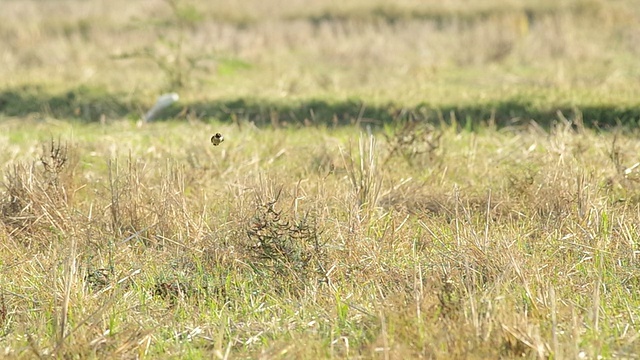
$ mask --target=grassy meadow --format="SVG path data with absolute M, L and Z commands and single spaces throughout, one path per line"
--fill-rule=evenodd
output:
M 637 127 L 640 116 L 640 9 L 635 0 L 483 1 L 248 0 L 244 1 L 5 0 L 0 11 L 0 172 L 0 358 L 39 358 L 322 359 L 326 358 L 439 359 L 631 359 L 640 357 L 640 145 Z M 152 123 L 138 122 L 160 93 L 176 90 L 181 98 Z M 214 148 L 208 138 L 219 131 L 226 140 Z

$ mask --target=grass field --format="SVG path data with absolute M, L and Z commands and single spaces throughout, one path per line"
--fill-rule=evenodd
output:
M 635 1 L 395 1 L 201 1 L 6 0 L 0 13 L 0 161 L 3 173 L 0 194 L 0 358 L 249 358 L 274 359 L 363 358 L 565 359 L 638 358 L 640 353 L 640 149 L 637 126 L 640 115 L 640 10 Z M 177 91 L 182 98 L 155 123 L 136 122 L 161 92 Z M 208 138 L 219 131 L 226 139 L 213 147 Z

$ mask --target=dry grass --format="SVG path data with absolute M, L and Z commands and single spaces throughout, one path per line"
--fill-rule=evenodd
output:
M 147 357 L 384 358 L 526 358 L 627 357 L 639 352 L 636 327 L 640 302 L 637 295 L 638 145 L 631 133 L 599 133 L 562 123 L 547 131 L 535 126 L 500 130 L 486 128 L 476 134 L 444 126 L 412 129 L 418 133 L 439 133 L 438 151 L 416 153 L 409 150 L 427 140 L 418 136 L 411 145 L 393 140 L 403 127 L 370 137 L 348 129 L 265 130 L 242 126 L 165 123 L 137 129 L 127 122 L 98 126 L 35 123 L 27 134 L 22 123 L 6 122 L 1 125 L 2 161 L 6 162 L 0 228 L 0 342 L 4 356 L 40 356 L 120 358 Z M 216 148 L 209 145 L 207 133 L 224 132 L 227 142 Z M 42 159 L 61 165 L 44 167 Z M 350 139 L 361 137 L 359 146 Z
M 634 1 L 397 1 L 392 5 L 383 1 L 139 1 L 7 0 L 0 11 L 0 80 L 0 325 L 0 357 L 121 358 L 480 358 L 635 358 L 640 352 L 638 337 L 639 298 L 640 148 L 634 127 L 598 129 L 586 123 L 619 106 L 626 121 L 636 121 L 638 98 L 638 8 Z M 183 113 L 189 122 L 170 121 L 137 126 L 109 106 L 128 109 L 151 102 L 159 92 L 177 87 L 185 104 L 205 104 L 217 99 L 243 100 L 237 109 L 221 109 L 230 119 L 212 119 L 205 113 Z M 406 108 L 421 103 L 479 108 L 504 99 L 525 99 L 523 110 L 546 114 L 558 104 L 575 111 L 571 122 L 562 113 L 540 120 L 549 126 L 512 118 L 496 127 L 494 117 L 458 119 L 438 111 L 439 124 L 425 122 L 430 116 Z M 242 107 L 262 99 L 293 105 L 304 99 L 324 101 L 327 109 L 302 115 L 290 106 L 287 115 L 270 108 L 258 109 L 266 121 L 257 122 Z M 86 125 L 52 118 L 57 106 L 72 109 L 73 116 L 99 121 Z M 345 108 L 326 104 L 347 99 L 356 105 L 352 124 L 336 119 Z M 209 136 L 220 131 L 227 139 L 219 147 L 210 146 Z M 388 102 L 395 104 L 366 114 L 367 105 Z M 593 119 L 583 119 L 580 105 L 591 106 Z M 372 117 L 386 111 L 393 124 Z M 510 115 L 509 101 L 501 115 Z
M 9 1 L 0 15 L 0 34 L 6 40 L 0 46 L 4 58 L 0 74 L 5 87 L 40 84 L 51 91 L 63 91 L 81 86 L 96 87 L 123 94 L 130 100 L 144 99 L 149 104 L 161 90 L 178 90 L 186 102 L 226 98 L 306 99 L 316 97 L 332 99 L 359 97 L 370 103 L 393 101 L 408 105 L 425 102 L 440 104 L 472 103 L 516 96 L 573 104 L 609 103 L 636 104 L 638 96 L 636 59 L 639 52 L 637 24 L 640 18 L 635 1 L 543 1 L 537 2 L 487 1 L 470 3 L 466 1 L 403 1 L 394 3 L 354 0 L 344 2 L 310 1 L 251 1 L 238 4 L 221 1 L 204 2 L 184 0 L 178 1 L 181 11 L 172 11 L 168 1 L 147 0 L 135 2 L 58 0 L 53 2 L 27 1 Z M 185 89 L 176 89 L 176 82 Z

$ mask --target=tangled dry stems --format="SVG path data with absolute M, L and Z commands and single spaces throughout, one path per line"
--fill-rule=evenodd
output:
M 635 177 L 637 146 L 628 133 L 599 133 L 560 122 L 548 131 L 534 126 L 473 134 L 456 127 L 433 128 L 440 136 L 440 151 L 414 154 L 414 161 L 407 161 L 395 142 L 376 142 L 364 134 L 357 152 L 347 152 L 349 140 L 324 141 L 340 134 L 301 128 L 302 141 L 285 137 L 286 129 L 269 133 L 264 160 L 256 160 L 254 149 L 224 148 L 234 160 L 204 168 L 208 154 L 194 151 L 181 157 L 195 159 L 191 164 L 143 153 L 98 159 L 79 156 L 86 143 L 76 143 L 60 152 L 48 142 L 32 160 L 16 161 L 5 173 L 0 233 L 4 245 L 0 305 L 3 339 L 42 355 L 55 354 L 115 356 L 164 347 L 180 353 L 186 347 L 205 353 L 211 348 L 241 354 L 271 353 L 288 346 L 300 356 L 327 356 L 324 343 L 344 338 L 333 344 L 334 356 L 372 355 L 381 348 L 392 356 L 543 357 L 553 354 L 577 355 L 576 351 L 633 353 L 634 345 L 615 345 L 598 336 L 608 326 L 625 326 L 637 316 L 630 309 L 638 283 L 636 233 L 638 187 Z M 21 343 L 22 323 L 37 328 L 40 336 Z M 324 142 L 323 153 L 306 152 L 307 140 Z M 319 171 L 311 160 L 318 159 L 333 164 L 330 171 Z M 64 152 L 63 166 L 42 165 Z M 302 336 L 307 345 L 291 345 L 286 338 Z M 245 130 L 239 135 L 265 138 L 264 133 Z M 384 166 L 377 162 L 383 155 L 392 157 Z M 402 136 L 401 127 L 388 138 Z

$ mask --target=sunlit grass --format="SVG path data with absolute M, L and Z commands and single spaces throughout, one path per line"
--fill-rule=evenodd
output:
M 637 220 L 637 145 L 631 133 L 599 133 L 562 124 L 547 131 L 535 126 L 502 130 L 487 127 L 473 133 L 446 125 L 413 129 L 415 140 L 393 140 L 410 134 L 395 126 L 373 134 L 373 142 L 356 128 L 281 130 L 219 124 L 168 122 L 137 127 L 133 121 L 107 124 L 33 123 L 27 136 L 6 138 L 1 156 L 5 165 L 1 238 L 2 342 L 7 355 L 48 354 L 109 357 L 132 356 L 246 356 L 323 358 L 328 357 L 422 356 L 505 357 L 575 357 L 579 353 L 623 356 L 636 352 L 632 332 L 620 332 L 637 318 L 635 224 Z M 68 145 L 68 159 L 60 173 L 48 173 L 38 161 L 50 146 L 51 136 Z M 2 134 L 25 132 L 24 124 L 3 123 Z M 211 147 L 208 136 L 217 130 L 225 134 L 225 143 Z M 264 243 L 278 244 L 281 253 L 268 253 Z M 104 268 L 104 283 L 91 274 Z
M 178 2 L 180 11 L 173 11 L 167 2 L 142 1 L 133 6 L 117 3 L 60 1 L 53 4 L 10 2 L 5 12 L 1 30 L 7 39 L 1 46 L 6 58 L 0 88 L 12 91 L 24 85 L 41 85 L 39 92 L 49 96 L 85 88 L 90 98 L 108 99 L 137 112 L 139 104 L 150 106 L 160 92 L 179 91 L 183 104 L 229 99 L 259 99 L 267 102 L 318 99 L 337 101 L 356 98 L 374 106 L 391 102 L 403 107 L 425 103 L 440 107 L 494 102 L 510 98 L 530 98 L 538 106 L 574 106 L 605 105 L 631 107 L 638 105 L 637 35 L 634 31 L 639 15 L 633 2 L 573 1 L 518 3 L 496 1 L 471 4 L 458 1 L 428 4 L 409 1 L 390 6 L 374 2 L 349 1 L 336 4 L 319 1 L 283 5 L 276 1 L 240 6 L 223 2 L 196 2 L 185 0 Z M 91 117 L 82 113 L 90 103 L 78 107 L 80 113 L 97 122 L 101 112 L 111 117 L 109 109 L 97 109 Z M 237 18 L 252 18 L 249 22 L 234 23 Z M 46 107 L 35 111 L 46 113 Z
M 0 18 L 2 66 L 0 78 L 0 357 L 131 358 L 478 358 L 631 358 L 640 352 L 638 344 L 638 233 L 640 194 L 640 147 L 634 125 L 638 120 L 637 7 L 634 1 L 395 1 L 214 1 L 24 1 L 4 2 Z M 140 117 L 163 91 L 179 91 L 181 100 L 163 113 L 158 122 L 142 123 Z M 209 137 L 219 131 L 225 142 L 212 147 Z

